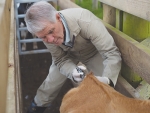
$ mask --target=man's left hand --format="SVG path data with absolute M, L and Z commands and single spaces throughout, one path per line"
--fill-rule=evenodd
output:
M 110 79 L 109 81 L 108 77 L 104 77 L 96 76 L 97 79 L 101 82 L 105 83 L 106 84 L 110 84 Z

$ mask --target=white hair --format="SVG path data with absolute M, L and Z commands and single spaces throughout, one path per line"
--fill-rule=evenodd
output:
M 56 14 L 57 12 L 55 8 L 49 3 L 45 1 L 39 1 L 41 2 L 37 2 L 32 5 L 27 11 L 25 15 L 25 20 L 27 27 L 28 31 L 34 34 L 38 32 L 43 30 L 46 26 L 47 22 L 55 23 L 56 19 Z

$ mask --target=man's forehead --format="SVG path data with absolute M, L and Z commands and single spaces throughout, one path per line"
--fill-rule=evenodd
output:
M 49 33 L 49 31 L 53 30 L 54 28 L 54 26 L 53 25 L 49 23 L 50 24 L 46 24 L 48 25 L 43 29 L 41 30 L 43 31 L 39 31 L 38 33 L 35 34 L 39 37 L 43 37 Z

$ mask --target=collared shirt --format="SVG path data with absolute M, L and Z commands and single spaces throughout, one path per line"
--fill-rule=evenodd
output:
M 59 14 L 61 18 L 61 20 L 64 26 L 65 30 L 65 39 L 63 43 L 64 45 L 69 47 L 73 47 L 73 41 L 71 41 L 70 34 L 70 32 L 66 21 L 64 17 L 60 12 Z

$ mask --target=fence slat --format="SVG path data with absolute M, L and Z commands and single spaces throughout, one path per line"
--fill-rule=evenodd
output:
M 0 113 L 6 113 L 6 104 L 7 90 L 8 74 L 8 55 L 9 47 L 10 31 L 10 24 L 11 6 L 12 0 L 0 0 L 0 27 L 1 25 L 0 30 L 0 36 L 1 34 L 0 43 L 0 56 L 1 54 L 0 59 Z
M 105 4 L 103 4 L 103 20 L 107 23 L 113 26 L 115 26 L 116 22 L 116 9 L 115 8 Z

